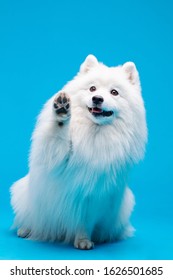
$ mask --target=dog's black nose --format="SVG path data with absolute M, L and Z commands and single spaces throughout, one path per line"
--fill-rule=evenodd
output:
M 104 100 L 102 96 L 96 95 L 92 97 L 92 99 L 93 103 L 97 105 L 103 103 Z

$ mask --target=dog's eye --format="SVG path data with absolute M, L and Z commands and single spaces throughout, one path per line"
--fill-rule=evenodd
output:
M 116 96 L 119 94 L 117 90 L 113 89 L 109 92 L 113 95 Z
M 89 90 L 92 92 L 96 91 L 96 87 L 95 86 L 91 86 Z

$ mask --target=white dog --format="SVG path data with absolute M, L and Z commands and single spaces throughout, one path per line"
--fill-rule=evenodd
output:
M 94 243 L 107 242 L 126 238 L 133 235 L 133 228 L 130 224 L 129 219 L 134 206 L 134 197 L 127 184 L 128 175 L 131 166 L 143 157 L 147 138 L 147 132 L 144 106 L 140 86 L 139 75 L 133 62 L 127 62 L 123 66 L 113 67 L 108 67 L 98 62 L 94 55 L 89 55 L 81 66 L 79 72 L 76 77 L 46 103 L 38 118 L 37 124 L 32 137 L 32 144 L 29 163 L 29 174 L 12 185 L 11 191 L 11 201 L 16 216 L 14 223 L 20 237 L 28 237 L 33 239 L 72 242 L 76 248 L 85 249 L 93 249 Z

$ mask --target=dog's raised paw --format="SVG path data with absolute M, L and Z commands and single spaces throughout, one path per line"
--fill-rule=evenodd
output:
M 69 118 L 70 114 L 70 99 L 68 95 L 64 92 L 58 92 L 58 93 L 54 100 L 53 106 L 54 110 L 58 117 L 63 119 L 65 118 Z
M 89 250 L 94 248 L 94 243 L 91 241 L 85 238 L 86 239 L 79 239 L 75 242 L 74 247 L 78 249 L 85 250 Z

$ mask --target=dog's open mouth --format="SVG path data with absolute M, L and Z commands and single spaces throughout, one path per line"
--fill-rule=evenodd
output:
M 95 107 L 91 107 L 93 108 L 88 107 L 89 112 L 96 117 L 102 116 L 105 117 L 111 117 L 109 116 L 113 115 L 113 111 L 107 111 L 100 109 L 102 108 Z

